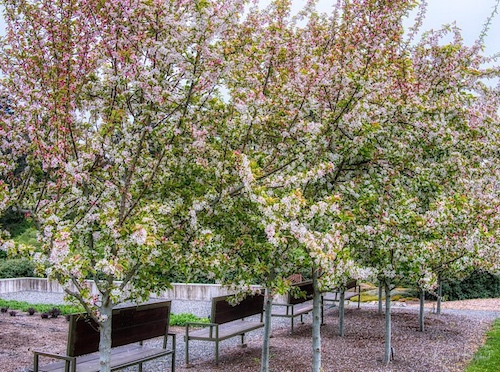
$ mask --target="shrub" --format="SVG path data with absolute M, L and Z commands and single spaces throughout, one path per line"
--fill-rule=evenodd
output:
M 61 311 L 57 308 L 55 307 L 50 310 L 49 310 L 48 314 L 53 318 L 57 318 L 60 314 L 61 316 Z
M 192 314 L 188 313 L 182 313 L 178 314 L 171 314 L 170 319 L 170 325 L 173 326 L 185 326 L 187 322 L 189 322 L 208 323 L 210 321 L 206 318 L 200 318 Z
M 34 277 L 34 264 L 30 260 L 23 258 L 20 259 L 9 259 L 0 261 L 0 278 L 6 278 L 29 277 Z
M 35 314 L 36 310 L 32 307 L 31 307 L 27 309 L 28 314 L 31 316 Z
M 479 298 L 495 298 L 500 297 L 500 276 L 496 276 L 486 271 L 474 270 L 470 276 L 460 281 L 453 281 L 443 282 L 443 296 L 448 300 L 461 300 Z
M 31 304 L 27 302 L 11 300 L 0 299 L 0 307 L 8 309 L 15 309 L 21 311 L 28 311 L 29 308 L 33 308 L 37 312 L 50 314 L 48 313 L 54 308 L 54 304 Z M 69 305 L 58 305 L 57 307 L 61 312 L 61 314 L 70 314 L 84 312 L 83 307 L 79 306 Z M 7 312 L 7 310 L 4 311 Z
M 42 319 L 48 319 L 49 318 L 49 314 L 47 313 L 42 313 L 41 316 Z
M 9 315 L 12 316 L 16 316 L 17 314 L 17 312 L 13 310 L 9 312 Z

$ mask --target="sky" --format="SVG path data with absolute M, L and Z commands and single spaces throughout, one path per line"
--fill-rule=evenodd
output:
M 462 31 L 466 45 L 472 45 L 479 36 L 485 22 L 492 12 L 498 0 L 427 0 L 428 3 L 426 17 L 421 30 L 439 29 L 441 25 L 455 22 Z M 497 14 L 493 20 L 492 25 L 485 40 L 486 52 L 489 56 L 500 52 L 500 14 Z M 319 0 L 318 10 L 328 13 L 331 9 L 332 0 Z M 305 0 L 292 0 L 293 5 L 296 9 L 300 9 L 306 2 Z M 260 0 L 262 6 L 270 2 L 267 0 Z

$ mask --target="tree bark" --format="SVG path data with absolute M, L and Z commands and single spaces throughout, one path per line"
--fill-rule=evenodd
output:
M 383 292 L 383 286 L 382 282 L 379 282 L 378 291 L 378 314 L 382 315 L 382 310 L 383 304 L 382 306 Z
M 273 295 L 272 289 L 266 288 L 265 296 L 264 311 L 264 315 L 265 319 L 264 324 L 264 330 L 262 351 L 261 364 L 261 372 L 269 372 L 269 354 L 271 331 L 272 322 L 271 324 L 272 317 L 271 314 L 272 313 Z
M 441 314 L 441 310 L 442 292 L 442 283 L 441 278 L 438 278 L 438 288 L 437 305 L 436 312 L 439 316 Z
M 390 287 L 390 283 L 386 282 L 385 285 L 385 293 L 386 297 L 385 302 L 386 302 L 385 315 L 385 346 L 383 362 L 388 364 L 392 358 L 391 359 L 392 354 L 391 333 L 391 302 Z
M 112 311 L 113 305 L 108 301 L 103 301 L 100 311 L 101 311 L 101 316 L 106 319 L 99 325 L 100 337 L 99 345 L 100 361 L 100 372 L 110 372 L 110 360 L 112 341 L 112 337 L 111 333 L 112 327 Z
M 313 306 L 312 343 L 313 349 L 313 372 L 321 372 L 321 337 L 320 333 L 321 319 L 321 294 L 319 290 L 318 281 L 318 277 L 317 270 L 313 270 L 313 287 L 314 289 Z
M 344 310 L 345 290 L 343 289 L 341 289 L 339 303 L 339 336 L 342 337 L 344 336 Z
M 424 309 L 425 301 L 425 291 L 424 289 L 420 289 L 420 293 L 419 300 L 420 298 L 419 305 L 419 330 L 420 332 L 424 332 L 424 313 L 425 307 Z

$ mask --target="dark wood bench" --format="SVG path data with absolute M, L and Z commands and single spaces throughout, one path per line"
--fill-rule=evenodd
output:
M 148 361 L 165 356 L 171 355 L 171 370 L 175 370 L 175 349 L 176 343 L 175 334 L 169 334 L 168 329 L 171 305 L 171 301 L 163 301 L 131 306 L 124 306 L 113 309 L 112 324 L 112 339 L 111 370 L 116 370 L 135 365 L 139 365 L 139 371 L 142 371 L 142 363 Z M 74 314 L 70 316 L 67 348 L 66 355 L 53 354 L 39 351 L 34 351 L 34 371 L 54 372 L 99 371 L 99 343 L 100 337 L 97 324 L 86 314 Z M 143 345 L 143 341 L 163 336 L 163 347 L 149 347 Z M 47 357 L 62 360 L 45 366 L 40 366 L 40 357 Z M 172 349 L 167 348 L 168 335 L 172 337 Z
M 301 323 L 303 323 L 303 315 L 310 313 L 313 309 L 313 305 L 312 301 L 314 293 L 312 281 L 306 281 L 298 283 L 292 285 L 292 290 L 288 292 L 286 303 L 274 303 L 272 309 L 272 316 L 277 317 L 283 317 L 290 318 L 291 322 L 291 329 L 290 334 L 293 334 L 294 328 L 294 318 L 300 316 Z
M 358 298 L 358 309 L 360 306 L 360 285 L 358 285 L 357 280 L 349 280 L 344 289 L 340 288 L 331 292 L 327 292 L 323 294 L 323 305 L 327 302 L 334 302 L 332 303 L 340 302 L 342 290 L 344 291 L 344 302 L 356 297 Z
M 216 297 L 212 298 L 211 313 L 210 319 L 211 323 L 202 323 L 190 322 L 186 324 L 186 331 L 185 335 L 186 349 L 185 356 L 186 366 L 189 367 L 189 340 L 211 341 L 215 343 L 215 361 L 218 366 L 219 359 L 219 342 L 237 336 L 241 336 L 241 345 L 244 346 L 244 337 L 245 333 L 264 327 L 263 316 L 264 295 L 260 294 L 259 295 L 249 296 L 236 305 L 232 305 L 228 302 L 230 295 Z M 244 318 L 248 317 L 260 314 L 260 320 L 249 320 Z M 197 327 L 204 327 L 200 329 Z

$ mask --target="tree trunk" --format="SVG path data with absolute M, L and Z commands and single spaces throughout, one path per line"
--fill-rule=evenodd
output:
M 385 300 L 386 304 L 385 313 L 385 346 L 383 362 L 385 363 L 389 363 L 391 359 L 392 354 L 391 333 L 391 304 L 390 285 L 387 281 L 385 284 L 385 294 L 386 298 Z
M 320 333 L 322 304 L 321 303 L 321 294 L 319 290 L 318 281 L 317 270 L 313 270 L 313 286 L 314 290 L 313 305 L 313 322 L 312 326 L 313 360 L 313 372 L 321 372 L 321 337 Z
M 439 316 L 441 314 L 441 310 L 442 292 L 442 282 L 440 278 L 438 278 L 438 288 L 437 305 L 436 312 Z
M 273 293 L 271 289 L 267 288 L 266 291 L 264 309 L 264 314 L 265 318 L 264 325 L 264 331 L 262 351 L 261 364 L 261 372 L 269 372 L 269 354 L 271 331 L 272 325 L 271 321 L 272 317 L 271 315 L 272 311 Z
M 420 303 L 419 310 L 419 330 L 420 332 L 424 332 L 424 315 L 425 295 L 425 291 L 424 289 L 420 289 L 420 298 L 419 305 Z
M 109 301 L 103 301 L 103 304 L 100 309 L 101 315 L 105 320 L 99 325 L 100 335 L 99 347 L 100 359 L 100 372 L 110 372 L 110 360 L 112 341 L 112 337 L 111 333 L 112 327 L 112 310 L 113 306 Z
M 381 316 L 382 312 L 382 307 L 383 290 L 383 286 L 382 282 L 379 282 L 378 291 L 378 312 Z
M 344 306 L 345 292 L 343 288 L 340 293 L 339 308 L 339 336 L 342 337 L 344 336 Z

